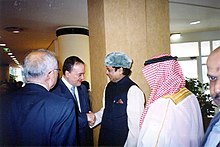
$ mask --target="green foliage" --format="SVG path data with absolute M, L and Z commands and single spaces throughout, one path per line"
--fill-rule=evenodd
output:
M 11 83 L 15 83 L 16 81 L 16 76 L 11 74 L 10 73 L 9 82 Z
M 207 83 L 201 83 L 198 79 L 194 78 L 187 78 L 186 81 L 186 88 L 190 90 L 191 92 L 195 94 L 199 102 L 203 118 L 204 117 L 210 116 L 214 116 L 214 114 L 215 108 L 213 107 L 217 107 L 216 106 L 212 104 L 212 100 L 211 95 L 206 93 L 209 88 L 209 84 Z

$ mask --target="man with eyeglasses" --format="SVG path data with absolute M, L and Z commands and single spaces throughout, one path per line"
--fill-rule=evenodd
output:
M 0 136 L 0 145 L 3 146 L 68 146 L 73 146 L 77 145 L 76 138 L 76 117 L 74 105 L 73 101 L 59 96 L 48 91 L 53 88 L 56 83 L 58 75 L 58 66 L 57 61 L 53 53 L 47 50 L 42 49 L 38 49 L 33 51 L 26 56 L 24 60 L 23 71 L 26 82 L 26 85 L 14 93 L 5 98 L 5 101 L 1 101 L 1 106 L 0 117 L 1 121 Z
M 91 111 L 90 105 L 89 102 L 89 98 L 87 88 L 82 84 L 81 84 L 84 79 L 85 69 L 85 65 L 84 63 L 79 57 L 75 56 L 71 56 L 67 58 L 66 58 L 63 64 L 63 71 L 62 69 L 63 74 L 61 79 L 59 80 L 57 84 L 52 91 L 54 93 L 61 96 L 72 100 L 75 104 L 77 119 L 77 133 L 78 145 L 81 146 L 93 146 L 93 134 L 92 129 L 88 126 L 93 124 L 95 120 L 95 116 Z

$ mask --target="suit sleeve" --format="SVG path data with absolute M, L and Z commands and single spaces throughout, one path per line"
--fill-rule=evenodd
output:
M 83 85 L 82 84 L 78 90 L 78 94 L 80 102 L 81 112 L 78 112 L 78 118 L 79 126 L 80 128 L 84 128 L 89 126 L 87 116 L 87 114 L 91 109 L 89 105 L 89 99 L 87 90 L 85 86 Z
M 52 133 L 51 144 L 53 146 L 73 146 L 77 145 L 76 136 L 76 117 L 74 105 L 72 100 L 68 100 L 63 106 L 60 111 L 60 115 L 59 115 L 58 119 L 54 125 Z

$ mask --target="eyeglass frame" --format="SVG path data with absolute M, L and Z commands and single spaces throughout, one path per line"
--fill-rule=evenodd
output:
M 61 69 L 54 69 L 48 72 L 48 74 L 49 74 L 54 71 L 57 70 L 57 71 L 61 71 Z

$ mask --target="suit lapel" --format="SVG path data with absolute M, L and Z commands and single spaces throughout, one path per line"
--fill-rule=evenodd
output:
M 61 91 L 64 95 L 66 98 L 74 99 L 74 98 L 67 86 L 65 85 L 61 79 L 60 78 L 60 83 Z

